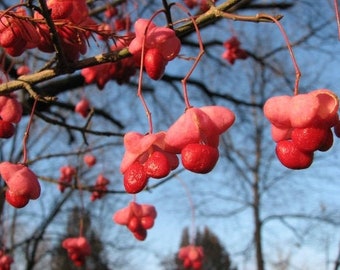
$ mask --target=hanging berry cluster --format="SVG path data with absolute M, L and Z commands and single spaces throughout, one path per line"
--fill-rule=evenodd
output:
M 81 236 L 79 237 L 72 237 L 64 239 L 62 243 L 62 247 L 67 250 L 69 258 L 72 260 L 75 266 L 79 267 L 84 265 L 86 257 L 91 255 L 91 248 L 86 238 Z
M 200 270 L 202 269 L 204 254 L 203 247 L 201 246 L 189 245 L 187 246 L 181 247 L 178 253 L 178 259 L 181 260 L 185 269 Z
M 39 198 L 41 189 L 36 175 L 26 166 L 22 164 L 14 164 L 6 161 L 0 163 L 0 174 L 2 178 L 5 182 L 7 186 L 5 197 L 7 202 L 13 206 L 17 208 L 21 208 L 28 204 L 29 200 L 34 200 Z
M 222 58 L 223 58 L 228 61 L 231 65 L 233 65 L 237 59 L 245 60 L 248 56 L 248 53 L 243 49 L 241 48 L 241 44 L 239 40 L 236 36 L 234 36 L 224 42 L 223 46 L 225 47 L 225 50 L 223 54 L 222 53 Z
M 279 96 L 270 98 L 264 105 L 264 113 L 271 123 L 273 140 L 277 142 L 276 149 L 276 154 L 281 163 L 285 166 L 291 169 L 303 169 L 307 168 L 312 164 L 315 151 L 326 151 L 330 149 L 333 143 L 333 134 L 331 128 L 335 126 L 339 121 L 338 111 L 339 107 L 339 102 L 337 96 L 331 91 L 327 89 L 318 89 L 305 94 L 300 94 L 292 96 Z
M 157 80 L 161 78 L 164 72 L 167 63 L 177 57 L 181 47 L 181 43 L 173 30 L 166 27 L 159 27 L 149 20 L 145 19 L 139 19 L 134 23 L 135 33 L 135 38 L 131 42 L 128 48 L 131 53 L 136 60 L 137 63 L 141 63 L 141 59 L 144 64 L 143 66 L 150 78 Z
M 124 184 L 125 190 L 129 193 L 137 193 L 143 190 L 147 185 L 149 178 L 154 178 L 158 179 L 168 176 L 170 172 L 178 167 L 179 163 L 178 154 L 180 154 L 183 166 L 188 170 L 197 173 L 207 173 L 211 171 L 217 163 L 219 155 L 218 148 L 219 140 L 219 136 L 229 128 L 234 123 L 235 117 L 233 112 L 226 108 L 221 106 L 206 106 L 200 108 L 192 107 L 186 110 L 185 112 L 168 130 L 144 135 L 134 132 L 127 133 L 124 138 L 125 153 L 122 160 L 121 167 L 121 171 L 124 176 Z
M 117 211 L 113 216 L 113 221 L 118 224 L 127 226 L 127 227 L 131 232 L 135 238 L 141 241 L 145 240 L 147 236 L 147 230 L 152 228 L 154 224 L 154 221 L 157 215 L 156 209 L 153 205 L 145 204 L 139 204 L 135 202 L 130 202 L 128 206 Z

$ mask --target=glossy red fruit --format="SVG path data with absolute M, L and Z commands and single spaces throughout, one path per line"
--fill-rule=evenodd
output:
M 309 168 L 313 161 L 313 152 L 306 152 L 302 151 L 298 148 L 296 146 L 293 141 L 284 140 L 286 141 L 281 141 L 277 143 L 276 150 L 276 154 L 281 163 L 288 168 L 293 169 L 304 169 Z
M 204 174 L 210 172 L 215 166 L 217 162 L 219 157 L 219 153 L 217 148 L 208 145 L 196 144 L 189 144 L 183 148 L 181 152 L 181 157 L 183 166 L 187 169 L 193 172 L 198 173 Z
M 15 129 L 12 123 L 0 119 L 0 138 L 8 138 L 12 137 L 15 131 Z
M 159 151 L 154 151 L 144 164 L 144 168 L 147 175 L 150 177 L 159 179 L 165 177 L 170 173 L 171 169 L 171 168 L 170 164 L 166 155 Z
M 293 142 L 297 148 L 303 151 L 312 152 L 318 150 L 324 143 L 326 139 L 328 134 L 327 129 L 323 128 L 313 127 L 309 127 L 307 128 L 294 128 L 291 134 L 291 137 Z
M 124 176 L 124 185 L 126 192 L 133 194 L 135 194 L 143 190 L 147 184 L 149 178 L 144 169 L 143 164 L 142 166 L 139 162 L 135 162 L 125 171 Z
M 29 200 L 30 199 L 26 196 L 22 195 L 17 195 L 9 190 L 7 190 L 5 194 L 6 201 L 13 206 L 17 208 L 22 208 L 28 204 Z
M 153 80 L 158 80 L 162 77 L 164 73 L 165 67 L 167 64 L 167 62 L 163 57 L 160 51 L 156 48 L 151 48 L 150 50 L 149 48 L 145 54 L 144 61 L 144 66 L 146 71 L 150 78 L 155 79 Z

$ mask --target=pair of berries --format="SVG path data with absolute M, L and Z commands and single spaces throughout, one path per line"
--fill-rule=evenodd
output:
M 11 265 L 14 261 L 12 257 L 11 256 L 7 254 L 3 251 L 0 250 L 0 269 L 3 270 L 10 270 L 11 266 Z
M 91 253 L 91 248 L 86 238 L 81 236 L 80 237 L 68 238 L 65 239 L 62 243 L 62 247 L 67 250 L 69 258 L 72 260 L 75 266 L 79 267 L 84 265 L 87 255 L 88 257 Z
M 7 186 L 5 197 L 7 202 L 13 206 L 17 208 L 21 208 L 27 205 L 30 199 L 34 200 L 39 198 L 41 189 L 37 177 L 27 166 L 20 164 L 15 164 L 8 162 L 2 162 L 0 165 L 0 174 Z
M 202 269 L 204 254 L 203 248 L 201 246 L 189 245 L 184 247 L 183 247 L 179 249 L 178 255 L 178 259 L 180 259 L 183 263 L 184 268 L 187 269 L 198 270 Z
M 113 216 L 113 221 L 120 225 L 125 225 L 133 234 L 135 238 L 141 241 L 145 240 L 147 236 L 147 230 L 154 226 L 154 221 L 157 215 L 156 209 L 153 205 L 145 204 L 138 204 L 135 202 L 130 202 L 128 206 L 117 211 Z
M 228 61 L 232 66 L 238 58 L 243 60 L 247 58 L 248 56 L 247 52 L 239 46 L 241 45 L 241 44 L 239 40 L 236 36 L 234 36 L 232 37 L 226 41 L 225 41 L 223 45 L 225 48 L 226 49 L 222 55 L 222 59 L 223 58 Z
M 206 107 L 196 108 L 192 107 L 186 110 L 184 114 L 166 131 L 145 135 L 135 132 L 130 132 L 125 135 L 124 140 L 125 151 L 121 165 L 121 171 L 124 176 L 124 184 L 125 190 L 129 193 L 137 193 L 144 189 L 150 177 L 158 179 L 166 177 L 170 172 L 178 167 L 179 163 L 177 154 L 181 154 L 181 160 L 184 167 L 188 170 L 197 173 L 205 174 L 211 171 L 217 163 L 219 156 L 218 146 L 219 142 L 219 136 L 229 128 L 233 123 L 235 119 L 235 115 L 228 109 L 221 106 L 204 106 Z
M 94 190 L 91 195 L 91 201 L 96 201 L 94 200 L 99 199 L 103 197 L 107 190 L 107 185 L 111 182 L 101 174 L 99 174 L 96 180 L 95 187 L 94 185 Z
M 8 138 L 12 137 L 15 131 L 14 123 L 15 124 L 16 124 L 21 120 L 22 114 L 22 106 L 17 100 L 14 96 L 0 96 L 0 138 Z
M 178 167 L 179 163 L 176 154 L 170 153 L 163 150 L 164 146 L 164 142 L 165 132 L 161 132 L 145 135 L 135 132 L 129 132 L 124 137 L 124 143 L 126 151 L 125 151 L 120 168 L 121 171 L 124 176 L 124 184 L 125 190 L 129 193 L 137 193 L 143 190 L 147 184 L 150 177 L 158 179 L 166 177 L 170 172 Z
M 326 151 L 330 149 L 333 143 L 333 134 L 331 128 L 335 126 L 339 121 L 338 111 L 339 107 L 339 102 L 337 96 L 331 91 L 327 89 L 318 89 L 305 94 L 300 94 L 293 96 L 279 96 L 270 98 L 264 105 L 264 113 L 271 123 L 272 139 L 277 142 L 276 149 L 276 154 L 281 163 L 288 168 L 293 169 L 304 169 L 309 167 L 313 161 L 315 151 Z
M 64 192 L 65 188 L 69 185 L 76 173 L 76 169 L 72 166 L 68 165 L 64 166 L 63 165 L 60 169 L 60 176 L 58 182 L 58 189 L 62 192 Z
M 139 19 L 134 23 L 135 37 L 128 46 L 129 51 L 134 57 L 137 63 L 141 62 L 142 53 L 144 52 L 144 68 L 149 77 L 155 80 L 160 79 L 163 75 L 167 63 L 177 57 L 181 47 L 181 43 L 173 29 L 165 27 L 159 27 L 157 26 L 149 20 L 145 19 Z

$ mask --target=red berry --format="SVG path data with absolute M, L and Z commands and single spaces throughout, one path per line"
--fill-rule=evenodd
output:
M 163 75 L 167 62 L 163 57 L 161 53 L 158 49 L 154 48 L 151 48 L 145 53 L 144 62 L 145 69 L 150 78 L 156 80 L 160 79 Z
M 189 144 L 183 148 L 181 152 L 182 163 L 185 168 L 191 171 L 196 173 L 200 173 L 204 174 L 209 172 L 213 169 L 217 162 L 219 157 L 219 153 L 217 148 L 208 145 L 196 144 Z
M 135 162 L 125 171 L 124 176 L 124 185 L 126 192 L 134 194 L 139 192 L 143 190 L 147 184 L 149 178 L 146 173 L 143 166 L 139 162 Z
M 303 169 L 307 168 L 312 164 L 313 160 L 313 152 L 304 152 L 300 150 L 296 146 L 294 142 L 286 140 L 277 143 L 276 150 L 276 154 L 281 163 L 288 168 L 293 169 Z
M 13 193 L 9 190 L 7 190 L 5 194 L 6 200 L 8 203 L 17 208 L 22 208 L 28 204 L 29 200 L 29 198 L 27 196 L 23 195 L 17 195 Z
M 293 142 L 297 148 L 303 151 L 312 152 L 318 150 L 323 144 L 325 140 L 328 133 L 326 129 L 315 127 L 310 127 L 306 128 L 297 128 L 293 129 L 291 136 Z
M 15 129 L 12 123 L 0 119 L 0 138 L 8 138 L 12 137 L 15 131 Z
M 144 164 L 144 168 L 146 173 L 149 177 L 157 178 L 161 178 L 165 177 L 170 173 L 171 169 L 167 156 L 161 152 L 157 151 L 154 151 Z

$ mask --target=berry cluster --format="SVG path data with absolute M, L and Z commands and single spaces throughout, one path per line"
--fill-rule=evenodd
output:
M 241 45 L 241 44 L 239 40 L 236 36 L 234 36 L 232 37 L 226 41 L 223 44 L 225 48 L 226 49 L 222 55 L 222 59 L 223 58 L 229 62 L 232 66 L 235 62 L 235 60 L 240 59 L 246 59 L 248 56 L 247 52 L 239 46 Z
M 58 182 L 58 188 L 61 192 L 65 192 L 64 191 L 67 186 L 72 180 L 76 173 L 76 169 L 72 166 L 68 165 L 64 166 L 63 165 L 60 169 L 60 176 Z
M 129 193 L 137 193 L 143 190 L 147 184 L 150 177 L 158 179 L 166 177 L 170 172 L 178 167 L 179 163 L 177 154 L 181 154 L 181 160 L 184 167 L 188 170 L 197 173 L 205 174 L 211 171 L 217 163 L 219 156 L 218 146 L 219 142 L 219 136 L 229 128 L 233 123 L 235 119 L 233 112 L 226 108 L 221 106 L 207 106 L 199 108 L 191 107 L 166 131 L 143 135 L 136 132 L 130 132 L 125 135 L 124 139 L 125 153 L 122 160 L 121 167 L 121 171 L 124 176 L 124 184 L 125 190 Z
M 113 216 L 113 221 L 118 224 L 127 226 L 127 227 L 133 234 L 135 238 L 141 241 L 145 240 L 147 234 L 147 230 L 153 227 L 155 218 L 156 218 L 157 214 L 155 207 L 153 205 L 143 204 L 138 204 L 135 202 L 130 202 L 128 206 L 117 211 Z
M 21 208 L 28 204 L 29 200 L 34 200 L 39 198 L 41 189 L 36 175 L 27 167 L 21 164 L 14 164 L 6 161 L 0 163 L 0 172 L 1 176 L 6 183 L 7 187 L 5 195 L 7 202 L 13 206 L 17 208 Z
M 178 257 L 182 262 L 183 260 L 183 265 L 185 269 L 199 270 L 203 268 L 202 267 L 204 256 L 203 248 L 201 246 L 189 245 L 184 247 L 180 248 L 178 255 Z
M 54 52 L 54 46 L 50 34 L 50 30 L 43 18 L 42 14 L 35 12 L 33 18 L 27 16 L 26 11 L 22 8 L 18 8 L 15 12 L 9 11 L 1 16 L 0 31 L 0 46 L 4 48 L 6 52 L 12 56 L 18 56 L 28 49 L 37 48 L 44 52 Z M 67 60 L 74 61 L 78 59 L 80 54 L 84 54 L 87 50 L 87 39 L 90 33 L 81 29 L 96 29 L 96 24 L 89 15 L 87 5 L 85 0 L 65 0 L 61 1 L 55 0 L 48 0 L 46 3 L 50 11 L 50 16 L 55 22 L 56 30 L 59 36 L 62 49 Z
M 181 43 L 172 29 L 165 27 L 159 27 L 157 26 L 149 20 L 145 19 L 139 19 L 134 23 L 135 33 L 135 38 L 131 42 L 128 48 L 130 53 L 134 56 L 135 60 L 140 63 L 144 45 L 144 67 L 150 78 L 157 80 L 162 77 L 167 63 L 177 57 L 181 47 Z
M 94 186 L 95 190 L 92 192 L 91 197 L 91 201 L 95 201 L 96 199 L 100 199 L 103 197 L 107 190 L 107 185 L 111 182 L 101 174 L 99 174 L 96 180 L 95 187 Z
M 164 141 L 165 133 L 161 132 L 144 135 L 136 132 L 129 132 L 124 137 L 124 145 L 126 150 L 123 157 L 120 168 L 121 171 L 124 176 L 124 184 L 125 190 L 129 193 L 137 193 L 144 189 L 150 177 L 158 179 L 165 177 L 178 166 L 179 162 L 177 157 L 175 154 L 164 151 Z
M 5 251 L 0 250 L 0 270 L 10 270 L 11 266 L 11 265 L 14 261 L 12 257 L 4 252 Z
M 16 124 L 21 120 L 22 114 L 22 105 L 17 100 L 14 96 L 0 96 L 0 138 L 8 138 L 12 137 L 15 131 L 14 123 L 15 124 Z
M 339 106 L 339 102 L 337 96 L 331 91 L 327 89 L 318 89 L 305 94 L 300 94 L 293 96 L 279 96 L 268 99 L 264 106 L 264 113 L 271 123 L 273 140 L 277 142 L 276 149 L 276 154 L 281 163 L 285 166 L 291 169 L 303 169 L 307 168 L 312 164 L 315 151 L 326 151 L 330 149 L 333 143 L 333 134 L 331 128 L 335 126 L 339 120 L 338 112 Z
M 62 243 L 62 247 L 66 249 L 69 257 L 77 267 L 83 266 L 85 262 L 86 257 L 90 255 L 91 253 L 91 249 L 89 244 L 86 238 L 84 237 L 76 237 L 72 238 L 66 238 Z

